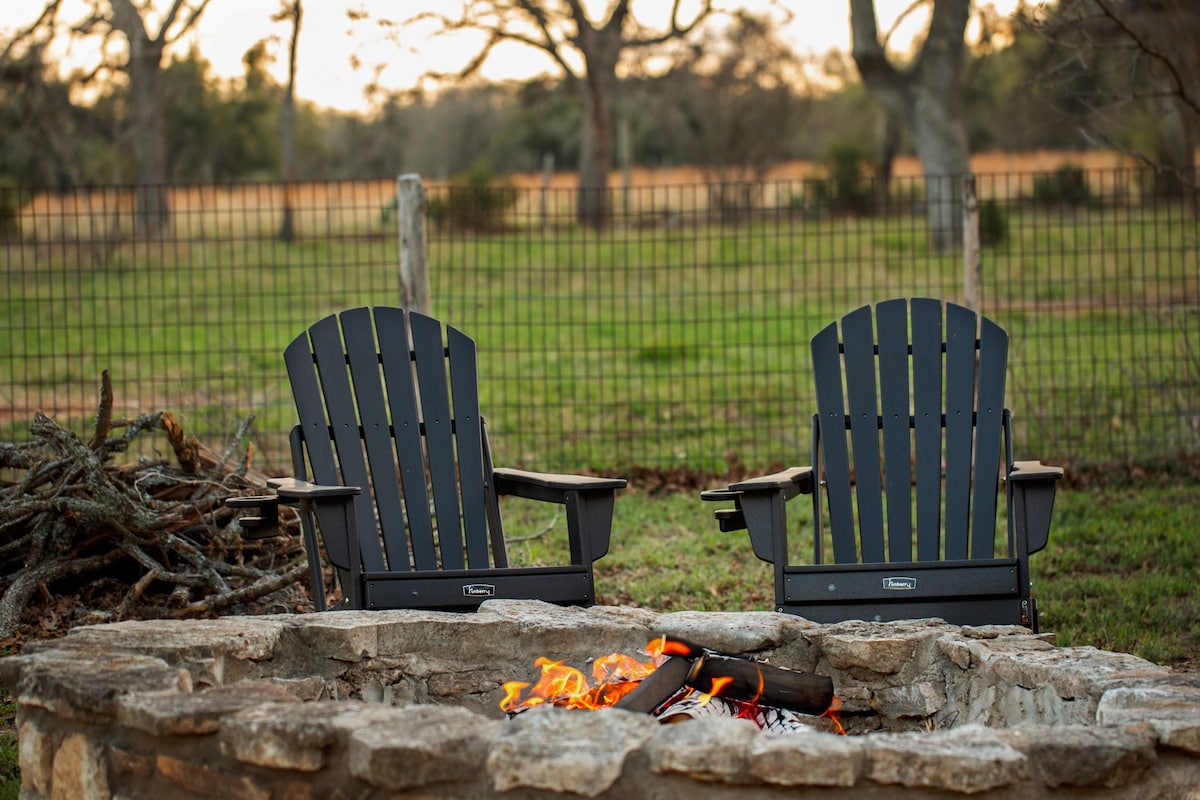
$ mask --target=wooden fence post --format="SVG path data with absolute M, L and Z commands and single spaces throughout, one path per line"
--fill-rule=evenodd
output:
M 964 259 L 963 288 L 965 305 L 978 313 L 982 312 L 982 271 L 979 220 L 979 205 L 976 193 L 976 180 L 974 175 L 967 174 L 962 178 L 963 240 L 963 255 Z
M 428 277 L 425 226 L 427 207 L 426 193 L 420 174 L 410 173 L 399 176 L 397 183 L 397 209 L 399 221 L 399 235 L 400 267 L 403 305 L 410 310 L 428 315 L 432 312 Z

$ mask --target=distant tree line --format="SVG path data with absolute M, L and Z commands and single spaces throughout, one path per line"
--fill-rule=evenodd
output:
M 576 170 L 581 159 L 584 106 L 570 77 L 545 78 L 516 83 L 459 82 L 434 92 L 404 91 L 377 98 L 369 115 L 352 115 L 295 103 L 291 166 L 286 166 L 280 127 L 288 91 L 269 72 L 270 49 L 261 43 L 244 54 L 242 77 L 219 81 L 199 51 L 165 61 L 156 84 L 163 110 L 165 180 L 176 184 L 250 180 L 367 178 L 415 171 L 436 179 L 453 178 L 483 164 L 494 173 Z M 612 90 L 610 143 L 618 166 L 692 165 L 721 180 L 753 180 L 774 164 L 801 157 L 834 166 L 858 163 L 864 174 L 886 175 L 890 158 L 917 149 L 858 79 L 859 70 L 849 56 L 834 52 L 812 62 L 791 53 L 769 21 L 741 13 L 725 26 L 706 28 L 691 39 L 663 43 L 668 69 L 627 71 Z M 1162 69 L 1098 70 L 1100 33 L 1054 25 L 1026 9 L 1016 21 L 983 15 L 980 40 L 968 48 L 961 71 L 961 112 L 969 150 L 1078 149 L 1100 145 L 1136 148 L 1150 159 L 1179 160 L 1179 133 L 1160 110 L 1171 75 Z M 81 93 L 76 76 L 58 77 L 35 47 L 0 61 L 0 181 L 53 189 L 139 182 L 137 133 L 129 124 L 135 88 L 130 81 L 107 81 Z M 1130 106 L 1113 127 L 1113 107 L 1094 100 L 1120 94 Z M 1103 16 L 1088 17 L 1099 32 Z M 1077 2 L 1065 10 L 1082 13 Z

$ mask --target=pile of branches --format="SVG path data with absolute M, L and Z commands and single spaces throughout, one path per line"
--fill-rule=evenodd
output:
M 299 583 L 308 575 L 296 517 L 281 519 L 278 535 L 254 540 L 243 536 L 235 511 L 224 504 L 229 497 L 266 493 L 265 476 L 251 468 L 252 446 L 235 458 L 252 418 L 244 422 L 225 451 L 218 455 L 187 435 L 169 411 L 114 420 L 111 380 L 103 373 L 95 429 L 87 442 L 39 412 L 28 427 L 33 440 L 17 444 L 0 443 L 0 475 L 18 478 L 0 484 L 0 644 L 18 647 L 25 638 L 59 635 L 76 624 L 136 618 L 189 618 L 260 610 L 301 611 L 309 600 Z M 143 434 L 165 435 L 175 462 L 160 459 L 114 464 L 112 459 Z

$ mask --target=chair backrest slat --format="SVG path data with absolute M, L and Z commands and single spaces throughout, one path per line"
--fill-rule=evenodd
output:
M 941 555 L 942 395 L 942 309 L 940 301 L 928 298 L 917 298 L 911 304 L 913 392 L 913 423 L 916 492 L 917 556 L 918 561 L 938 561 Z
M 299 421 L 298 425 L 300 440 L 309 453 L 310 463 L 304 470 L 303 453 L 296 451 L 292 452 L 297 475 L 306 475 L 318 483 L 340 483 L 340 477 L 337 473 L 332 442 L 309 338 L 306 332 L 296 338 L 285 350 L 284 359 L 295 398 Z M 346 541 L 327 541 L 325 545 L 330 562 L 341 569 L 349 569 L 350 556 Z
M 1002 457 L 1001 453 L 1008 340 L 1007 333 L 985 317 L 981 321 L 978 376 L 978 396 L 976 406 L 976 441 L 971 558 L 992 558 L 995 550 L 994 523 L 996 513 L 997 495 L 995 488 L 998 484 Z
M 966 559 L 968 554 L 970 492 L 972 467 L 973 412 L 974 408 L 977 316 L 965 307 L 948 304 L 946 312 L 946 334 L 945 479 L 945 558 L 949 560 Z
M 410 336 L 404 310 L 397 308 L 380 307 L 375 309 L 376 327 L 380 346 L 379 356 L 386 384 L 393 431 L 396 462 L 402 491 L 414 568 L 419 571 L 436 569 L 437 561 L 418 405 L 413 375 L 414 368 L 412 354 L 409 348 Z
M 890 561 L 907 561 L 912 559 L 912 429 L 910 423 L 910 385 L 908 349 L 908 305 L 903 299 L 881 302 L 876 309 L 878 332 L 878 355 L 881 403 L 881 421 L 884 455 L 883 465 L 886 485 L 888 557 Z
M 340 483 L 362 487 L 364 494 L 370 496 L 371 487 L 357 420 L 357 416 L 344 347 L 337 316 L 330 316 L 314 324 L 308 332 L 328 418 L 341 475 L 316 475 L 314 464 L 314 476 L 318 482 Z M 377 537 L 362 537 L 361 546 L 364 567 L 368 569 L 384 569 L 383 551 Z M 373 503 L 356 503 L 357 522 L 360 529 L 373 530 L 376 524 Z
M 854 462 L 861 551 L 863 561 L 879 562 L 885 559 L 878 417 L 878 395 L 876 379 L 876 361 L 871 308 L 865 307 L 845 316 L 842 321 L 842 330 L 851 445 Z
M 850 481 L 850 460 L 847 444 L 845 410 L 842 387 L 842 369 L 837 325 L 832 323 L 815 335 L 811 343 L 818 413 L 818 423 L 822 431 L 829 432 L 820 439 L 824 471 L 818 478 L 825 481 L 831 530 L 850 532 L 854 531 L 853 496 Z M 853 563 L 857 556 L 852 535 L 833 538 L 834 559 L 838 563 Z
M 455 328 L 447 326 L 447 340 L 456 443 L 461 490 L 462 520 L 469 568 L 486 569 L 489 565 L 489 546 L 486 490 L 491 476 L 485 476 L 482 439 L 483 433 L 478 399 L 476 351 L 474 341 Z
M 465 567 L 459 500 L 459 490 L 454 459 L 454 445 L 442 329 L 438 321 L 420 314 L 409 313 L 415 356 L 418 390 L 423 412 L 423 419 L 441 562 L 444 569 L 461 569 Z
M 373 479 L 370 486 L 377 512 L 376 516 L 389 569 L 393 571 L 408 571 L 410 564 L 399 482 L 390 478 L 394 471 L 393 442 L 381 375 L 372 314 L 366 307 L 344 311 L 339 317 L 358 411 L 358 420 L 368 468 Z

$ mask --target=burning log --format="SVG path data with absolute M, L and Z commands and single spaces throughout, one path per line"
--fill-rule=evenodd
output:
M 237 512 L 226 507 L 227 498 L 264 491 L 267 479 L 250 468 L 251 451 L 242 460 L 233 458 L 251 420 L 247 419 L 223 454 L 214 453 L 186 434 L 168 411 L 126 420 L 114 419 L 111 380 L 103 373 L 94 433 L 85 441 L 39 412 L 29 427 L 34 441 L 17 444 L 0 443 L 0 470 L 25 473 L 14 482 L 0 485 L 0 640 L 18 636 L 26 611 L 41 602 L 37 635 L 54 634 L 74 621 L 99 622 L 133 617 L 198 616 L 257 599 L 304 580 L 306 573 L 295 520 L 286 521 L 281 538 L 248 542 L 234 523 Z M 176 457 L 177 467 L 160 460 L 116 465 L 110 460 L 146 432 L 162 432 Z
M 754 660 L 728 655 L 679 640 L 668 639 L 663 652 L 671 654 L 663 664 L 634 690 L 616 703 L 617 707 L 652 713 L 673 698 L 685 687 L 731 700 L 762 705 L 816 715 L 824 713 L 833 704 L 834 692 L 832 678 L 782 668 Z

